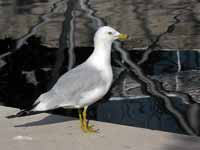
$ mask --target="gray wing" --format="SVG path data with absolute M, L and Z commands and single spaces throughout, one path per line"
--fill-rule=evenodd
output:
M 89 91 L 99 86 L 102 86 L 106 84 L 106 82 L 101 75 L 100 71 L 99 71 L 92 67 L 87 65 L 88 64 L 83 64 L 78 67 L 74 69 L 60 77 L 58 81 L 53 88 L 56 92 L 57 94 L 62 95 L 66 98 L 69 98 L 80 99 L 80 95 L 81 93 Z
M 91 66 L 87 64 L 82 64 L 77 67 L 62 75 L 58 80 L 51 90 L 46 93 L 45 93 L 37 100 L 40 102 L 45 103 L 46 110 L 58 107 L 59 107 L 60 104 L 72 105 L 76 105 L 76 103 L 78 103 L 81 98 L 81 94 L 92 90 L 98 87 L 106 85 L 106 81 L 102 78 L 100 71 L 97 70 Z

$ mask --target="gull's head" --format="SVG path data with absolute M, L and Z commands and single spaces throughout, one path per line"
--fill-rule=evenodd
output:
M 102 41 L 107 41 L 112 43 L 112 42 L 117 39 L 122 40 L 124 40 L 128 38 L 129 37 L 125 34 L 120 33 L 111 27 L 107 26 L 102 26 L 104 27 L 100 27 L 95 34 L 94 40 L 96 41 L 100 41 L 104 40 Z

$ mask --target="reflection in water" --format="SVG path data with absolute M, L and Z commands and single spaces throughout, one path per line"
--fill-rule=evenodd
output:
M 180 128 L 179 124 L 175 118 L 171 115 L 167 111 L 159 109 L 157 105 L 154 102 L 154 98 L 146 98 L 128 99 L 124 98 L 124 100 L 116 101 L 115 101 L 113 97 L 113 100 L 108 102 L 102 103 L 101 103 L 97 106 L 96 115 L 96 119 L 100 121 L 103 121 L 115 123 L 127 125 L 141 127 L 145 128 L 161 130 L 170 132 L 181 133 L 187 133 L 181 128 Z M 176 108 L 183 112 L 186 112 L 188 108 L 188 105 L 183 104 L 181 100 L 177 98 L 173 98 L 172 101 Z
M 72 41 L 74 40 L 69 38 L 73 38 L 73 32 L 71 31 L 71 27 L 73 30 L 73 11 L 76 6 L 77 1 L 75 0 L 69 0 L 67 3 L 67 9 L 65 13 L 65 19 L 63 23 L 62 30 L 59 40 L 59 48 L 56 52 L 55 58 L 56 60 L 54 65 L 53 70 L 51 73 L 51 80 L 48 84 L 49 89 L 52 87 L 59 77 L 61 73 L 60 72 L 62 71 L 60 71 L 65 59 L 65 52 L 67 48 L 71 47 L 70 51 L 68 51 L 69 56 L 68 57 L 68 62 L 72 65 L 73 65 L 74 57 L 71 58 L 70 56 L 73 55 L 73 43 L 69 44 L 70 41 Z
M 70 30 L 68 34 L 69 37 L 69 41 L 68 46 L 69 44 L 68 53 L 68 70 L 72 69 L 74 65 L 75 61 L 74 47 L 75 49 L 74 45 L 75 41 L 74 43 L 74 22 L 75 14 L 73 10 L 71 12 L 72 19 L 71 17 L 70 24 Z
M 92 26 L 95 30 L 99 27 L 105 25 L 105 21 L 104 23 L 103 19 L 99 18 L 95 16 L 95 11 L 91 8 L 89 4 L 89 0 L 80 0 L 80 3 L 81 9 L 85 11 L 86 12 L 85 14 L 88 18 L 92 20 Z
M 177 71 L 178 73 L 181 72 L 181 54 L 179 50 L 176 52 L 177 56 L 177 64 L 178 68 Z
M 140 68 L 134 63 L 130 60 L 130 58 L 127 53 L 118 47 L 117 49 L 120 50 L 120 51 L 123 56 L 123 60 L 131 66 L 131 71 L 137 76 L 139 80 L 146 84 L 147 88 L 147 92 L 153 96 L 160 99 L 164 101 L 165 106 L 168 111 L 174 115 L 181 125 L 189 134 L 194 135 L 196 134 L 191 129 L 180 112 L 174 108 L 171 102 L 170 98 L 163 93 L 158 90 L 154 82 L 146 76 L 145 76 Z
M 188 116 L 186 116 L 191 126 L 198 135 L 200 135 L 200 120 L 199 122 L 200 118 L 199 120 L 200 110 L 200 105 L 197 103 L 193 103 L 195 104 L 190 105 L 188 111 L 187 109 L 187 113 L 186 115 Z
M 174 31 L 175 27 L 175 26 L 181 21 L 177 18 L 181 15 L 180 14 L 176 15 L 175 17 L 173 17 L 175 20 L 175 22 L 171 24 L 167 27 L 166 31 L 163 32 L 157 36 L 156 35 L 156 39 L 153 41 L 151 40 L 152 43 L 148 46 L 144 54 L 143 55 L 143 56 L 139 62 L 137 63 L 140 65 L 141 65 L 147 61 L 149 57 L 152 52 L 152 51 L 159 50 L 161 47 L 159 44 L 160 39 L 168 33 L 172 33 Z
M 181 83 L 179 79 L 179 74 L 181 71 L 181 64 L 180 51 L 179 50 L 176 52 L 177 56 L 177 64 L 178 68 L 177 69 L 176 82 L 176 91 L 180 91 L 180 86 L 178 86 L 182 84 Z
M 62 0 L 55 2 L 51 5 L 53 6 L 49 12 L 44 14 L 40 16 L 40 21 L 35 25 L 30 28 L 28 33 L 21 37 L 19 39 L 17 42 L 16 49 L 22 48 L 20 47 L 25 43 L 28 38 L 36 34 L 37 30 L 40 28 L 49 21 L 49 17 L 55 12 L 55 9 L 59 9 L 58 4 L 64 1 Z M 25 4 L 27 4 L 26 2 Z
M 160 75 L 164 77 L 163 73 L 177 73 L 177 62 L 178 64 L 178 73 L 184 70 L 191 70 L 192 68 L 186 69 L 189 65 L 194 66 L 192 52 L 190 53 L 192 57 L 190 59 L 188 54 L 182 55 L 189 59 L 180 58 L 180 52 L 176 51 L 177 60 L 175 65 L 165 58 L 163 62 L 161 52 L 157 52 L 158 59 L 154 56 L 153 61 L 149 61 L 154 52 L 161 49 L 163 38 L 172 33 L 176 32 L 175 28 L 179 25 L 182 14 L 178 12 L 171 16 L 171 22 L 163 24 L 163 28 L 153 33 L 154 26 L 149 22 L 159 22 L 159 20 L 154 21 L 150 14 L 155 14 L 150 10 L 160 10 L 159 15 L 164 14 L 169 17 L 164 9 L 160 8 L 152 2 L 138 2 L 130 0 L 125 1 L 104 1 L 96 2 L 88 0 L 83 0 L 53 1 L 37 0 L 35 1 L 16 1 L 16 13 L 22 16 L 26 14 L 38 16 L 34 24 L 28 27 L 29 30 L 18 36 L 16 44 L 14 48 L 3 48 L 7 51 L 1 53 L 0 60 L 1 82 L 8 81 L 5 85 L 1 84 L 1 99 L 7 98 L 7 104 L 12 104 L 9 100 L 13 98 L 15 103 L 29 98 L 30 102 L 26 106 L 27 107 L 43 92 L 51 88 L 61 74 L 84 60 L 92 48 L 81 48 L 76 51 L 76 46 L 88 45 L 91 45 L 91 40 L 94 32 L 98 27 L 107 24 L 121 27 L 122 32 L 130 30 L 130 34 L 136 37 L 141 36 L 143 41 L 148 41 L 145 46 L 148 45 L 145 51 L 140 51 L 140 57 L 131 57 L 138 54 L 131 51 L 126 51 L 119 42 L 115 42 L 113 46 L 116 52 L 119 57 L 114 57 L 113 62 L 115 71 L 120 73 L 116 75 L 116 86 L 123 89 L 123 96 L 125 96 L 133 89 L 140 88 L 142 94 L 149 95 L 154 98 L 143 99 L 140 104 L 141 99 L 127 100 L 118 102 L 114 101 L 98 104 L 97 109 L 90 112 L 96 111 L 96 119 L 104 121 L 109 121 L 117 123 L 146 127 L 175 132 L 183 132 L 179 125 L 189 134 L 194 135 L 193 129 L 198 133 L 199 126 L 197 117 L 191 120 L 191 116 L 198 116 L 198 108 L 194 101 L 192 101 L 190 96 L 184 93 L 178 92 L 182 85 L 182 79 L 177 78 L 176 83 L 177 86 L 175 91 L 169 91 L 159 82 L 162 80 L 157 80 L 149 75 Z M 46 37 L 55 36 L 59 33 L 59 38 L 52 39 L 59 42 L 59 49 L 56 45 L 51 49 L 45 46 L 41 46 L 40 40 L 38 41 L 31 36 L 36 35 L 38 31 L 42 32 L 45 30 Z M 60 18 L 59 10 L 64 8 L 65 12 L 62 28 L 62 31 L 49 33 L 47 29 L 51 26 L 50 31 L 56 26 Z M 124 88 L 121 85 L 117 77 L 120 78 L 123 73 L 131 77 L 132 82 L 136 81 L 132 87 Z M 167 111 L 162 108 L 151 109 L 151 107 L 159 107 L 160 103 L 165 105 Z M 126 76 L 122 76 L 124 86 L 126 83 Z M 188 61 L 192 64 L 182 63 L 182 60 Z M 146 117 L 150 119 L 152 123 L 146 122 Z M 172 95 L 177 98 L 174 100 L 168 95 Z M 187 110 L 188 117 L 183 117 Z M 49 7 L 38 7 L 43 4 Z M 15 86 L 23 84 L 22 88 Z M 170 2 L 166 2 L 159 7 L 166 3 L 167 7 Z M 2 91 L 9 91 L 10 95 Z M 131 46 L 138 43 L 134 41 Z M 111 93 L 108 98 L 115 94 Z M 166 128 L 162 127 L 163 124 L 167 126 Z M 67 68 L 62 66 L 67 64 Z M 1 4 L 0 7 L 6 7 Z M 11 95 L 17 95 L 15 98 Z M 194 55 L 199 58 L 198 54 Z M 121 18 L 125 18 L 122 22 Z M 176 74 L 178 78 L 180 74 Z M 133 92 L 130 96 L 134 96 Z M 143 117 L 143 121 L 139 120 Z M 39 55 L 42 60 L 39 60 Z M 160 113 L 161 109 L 164 112 Z M 116 115 L 121 117 L 117 118 Z M 120 69 L 125 71 L 119 71 Z

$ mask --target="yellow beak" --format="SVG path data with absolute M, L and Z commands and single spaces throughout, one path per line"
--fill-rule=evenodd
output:
M 124 34 L 120 34 L 118 37 L 119 40 L 124 40 L 128 39 L 128 35 Z

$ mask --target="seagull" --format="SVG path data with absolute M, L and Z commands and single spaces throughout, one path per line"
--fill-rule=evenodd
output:
M 67 109 L 71 108 L 78 109 L 79 119 L 80 119 L 81 129 L 85 132 L 94 132 L 98 131 L 93 128 L 94 127 L 89 125 L 89 121 L 87 119 L 87 107 L 99 100 L 107 93 L 111 86 L 113 78 L 113 75 L 111 63 L 111 47 L 113 41 L 119 39 L 124 40 L 128 37 L 126 34 L 122 34 L 117 31 L 111 27 L 107 26 L 104 26 L 99 28 L 96 32 L 94 36 L 94 48 L 93 52 L 86 61 L 62 75 L 57 81 L 53 87 L 47 92 L 40 95 L 33 105 L 35 107 L 31 111 L 37 112 L 42 111 L 52 110 L 61 107 Z

